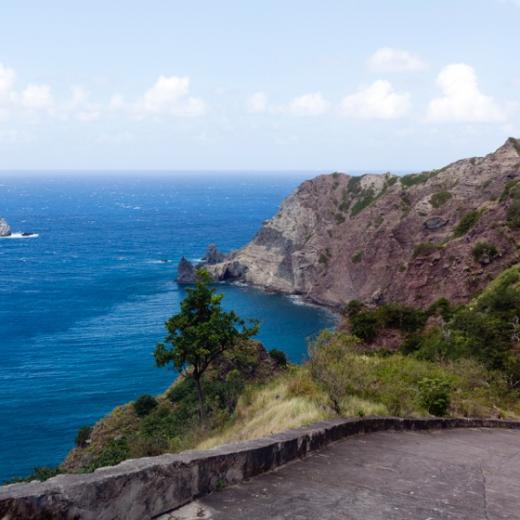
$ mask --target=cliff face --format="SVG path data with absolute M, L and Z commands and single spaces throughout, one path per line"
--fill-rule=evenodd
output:
M 520 236 L 520 140 L 510 138 L 495 152 L 484 157 L 461 160 L 439 170 L 400 177 L 388 174 L 353 177 L 343 174 L 322 175 L 301 184 L 282 204 L 277 214 L 265 223 L 250 243 L 226 256 L 224 261 L 205 264 L 216 279 L 230 281 L 235 280 L 277 291 L 301 294 L 319 303 L 340 305 L 352 299 L 375 302 L 397 302 L 425 305 L 442 296 L 457 302 L 466 301 L 504 268 L 519 261 L 518 247 Z

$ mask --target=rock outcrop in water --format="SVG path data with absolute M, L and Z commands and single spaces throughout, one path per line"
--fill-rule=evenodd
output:
M 228 255 L 219 251 L 218 250 L 215 244 L 210 244 L 207 249 L 207 250 L 200 263 L 195 265 L 184 257 L 181 258 L 177 268 L 177 275 L 176 282 L 182 284 L 191 284 L 195 282 L 195 272 L 197 267 L 202 266 L 215 265 L 224 262 L 228 257 Z
M 519 261 L 520 231 L 520 140 L 510 138 L 498 150 L 484 157 L 460 160 L 441 169 L 399 177 L 388 174 L 354 177 L 339 173 L 318 176 L 301 184 L 282 204 L 277 214 L 265 223 L 250 243 L 228 255 L 223 261 L 205 263 L 216 280 L 239 281 L 280 292 L 300 294 L 318 303 L 336 306 L 354 299 L 379 303 L 392 301 L 424 306 L 442 296 L 457 302 L 466 301 L 502 270 Z M 480 261 L 481 250 L 488 261 Z
M 177 276 L 176 281 L 181 284 L 190 284 L 195 282 L 195 268 L 193 264 L 188 260 L 184 257 L 182 257 L 178 265 L 177 270 Z
M 0 219 L 0 237 L 6 237 L 11 235 L 11 229 L 9 225 L 5 219 L 1 218 Z

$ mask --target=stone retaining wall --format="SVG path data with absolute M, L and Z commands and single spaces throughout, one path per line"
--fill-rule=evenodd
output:
M 386 430 L 415 430 L 476 427 L 520 429 L 520 422 L 488 419 L 440 418 L 423 418 L 366 417 L 325 421 L 306 427 L 295 429 L 267 438 L 225 445 L 211 450 L 186 452 L 129 460 L 112 467 L 101 468 L 90 474 L 74 475 L 60 475 L 43 482 L 16 484 L 0 487 L 0 520 L 74 520 L 148 520 L 175 509 L 197 497 L 273 469 L 301 457 L 330 443 L 351 435 Z

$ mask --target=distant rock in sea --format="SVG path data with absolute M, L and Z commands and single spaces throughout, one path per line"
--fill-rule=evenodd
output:
M 177 275 L 176 282 L 182 284 L 189 284 L 195 282 L 195 268 L 193 264 L 188 260 L 184 257 L 182 257 L 178 265 L 177 271 Z
M 0 237 L 6 237 L 11 235 L 11 229 L 9 225 L 5 219 L 1 218 L 0 219 Z
M 195 282 L 195 274 L 197 267 L 204 265 L 213 265 L 221 263 L 227 259 L 228 255 L 219 251 L 218 250 L 215 244 L 209 244 L 206 252 L 199 263 L 195 265 L 184 257 L 182 257 L 178 265 L 176 282 L 182 284 L 191 284 Z

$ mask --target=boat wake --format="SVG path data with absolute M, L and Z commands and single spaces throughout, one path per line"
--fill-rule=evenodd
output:
M 0 237 L 0 239 L 22 239 L 35 238 L 39 237 L 39 233 L 13 233 L 8 236 Z

